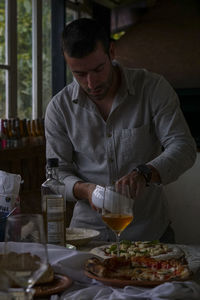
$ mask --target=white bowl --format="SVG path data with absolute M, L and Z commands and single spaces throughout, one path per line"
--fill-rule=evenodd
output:
M 87 243 L 100 234 L 100 232 L 95 230 L 84 228 L 66 228 L 66 242 L 75 246 L 81 246 Z

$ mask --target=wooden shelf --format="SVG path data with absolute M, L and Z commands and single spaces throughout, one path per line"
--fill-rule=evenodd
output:
M 45 168 L 46 162 L 45 149 L 45 145 L 40 145 L 36 146 L 30 146 L 22 148 L 0 150 L 0 169 L 7 172 L 21 175 L 23 183 L 22 182 L 20 190 L 21 210 L 24 212 L 31 212 L 36 213 L 41 211 L 41 198 L 40 191 L 41 185 L 45 180 Z
M 10 149 L 0 150 L 0 170 L 16 174 L 20 174 L 22 178 L 23 182 L 20 189 L 20 195 L 21 211 L 27 213 L 41 213 L 41 185 L 46 179 L 46 165 L 45 144 L 40 146 L 32 146 L 16 149 Z M 66 216 L 67 226 L 69 226 L 71 218 L 73 213 L 74 203 L 72 202 L 66 202 Z

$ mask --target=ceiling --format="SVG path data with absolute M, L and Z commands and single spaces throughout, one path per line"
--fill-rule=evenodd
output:
M 130 25 L 126 32 L 115 44 L 115 49 L 116 59 L 126 66 L 136 68 L 144 68 L 163 75 L 171 83 L 173 87 L 181 89 L 184 88 L 200 88 L 200 41 L 199 37 L 200 27 L 200 5 L 199 0 L 158 0 L 153 9 L 147 10 L 138 20 L 136 24 Z
M 118 8 L 118 7 L 134 5 L 136 7 L 149 7 L 155 4 L 156 0 L 95 0 L 93 1 L 111 9 Z

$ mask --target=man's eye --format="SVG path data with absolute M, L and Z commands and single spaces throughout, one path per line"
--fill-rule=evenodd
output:
M 79 77 L 83 77 L 87 74 L 83 73 L 77 73 L 75 74 Z
M 97 73 L 103 71 L 104 67 L 105 66 L 101 66 L 99 67 L 95 70 Z

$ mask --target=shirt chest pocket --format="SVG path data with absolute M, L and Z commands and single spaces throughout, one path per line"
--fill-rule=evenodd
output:
M 152 151 L 154 143 L 155 143 L 156 139 L 155 133 L 150 129 L 150 125 L 149 124 L 145 124 L 145 125 L 135 128 L 126 129 L 122 129 L 116 136 L 116 143 L 118 147 L 119 150 L 118 155 L 120 155 L 124 162 L 128 162 L 128 161 L 132 162 L 136 161 L 137 163 L 141 161 L 144 161 L 147 156 L 147 153 L 149 153 Z

